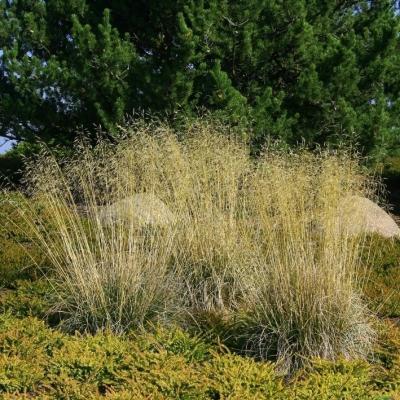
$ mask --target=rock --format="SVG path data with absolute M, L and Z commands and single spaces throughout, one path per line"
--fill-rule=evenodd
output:
M 399 227 L 391 216 L 374 202 L 364 197 L 354 195 L 346 197 L 339 202 L 339 217 L 341 228 L 347 231 L 348 234 L 355 235 L 362 233 L 375 233 L 387 238 L 400 237 L 400 229 Z
M 153 194 L 140 193 L 116 202 L 110 205 L 102 207 L 98 214 L 101 221 L 106 225 L 110 225 L 116 222 L 128 222 L 133 220 L 140 226 L 148 225 L 161 226 L 169 225 L 175 221 L 175 216 L 164 203 Z

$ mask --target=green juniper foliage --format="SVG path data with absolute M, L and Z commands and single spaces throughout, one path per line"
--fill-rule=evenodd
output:
M 376 156 L 384 154 L 399 134 L 399 18 L 394 0 L 340 1 L 312 0 L 212 0 L 118 1 L 0 0 L 0 129 L 3 136 L 31 141 L 39 138 L 50 143 L 70 144 L 77 126 L 91 130 L 100 123 L 112 133 L 127 113 L 140 109 L 172 118 L 178 113 L 193 115 L 204 109 L 250 132 L 250 138 L 256 148 L 271 136 L 292 144 L 302 141 L 309 143 L 357 142 L 362 150 Z
M 156 327 L 155 332 L 119 337 L 113 336 L 106 332 L 91 335 L 66 335 L 50 328 L 34 317 L 17 318 L 10 313 L 5 313 L 0 316 L 0 395 L 2 399 L 75 399 L 79 400 L 110 399 L 205 399 L 325 400 L 340 399 L 347 400 L 396 399 L 400 388 L 400 358 L 398 354 L 400 342 L 400 330 L 392 326 L 387 332 L 384 342 L 376 354 L 377 358 L 374 363 L 340 360 L 335 363 L 314 359 L 312 369 L 300 371 L 290 382 L 286 382 L 274 372 L 274 364 L 257 362 L 247 357 L 240 357 L 176 329 L 167 330 Z

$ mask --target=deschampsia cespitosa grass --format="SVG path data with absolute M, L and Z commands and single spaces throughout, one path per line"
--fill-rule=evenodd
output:
M 363 237 L 351 235 L 347 230 L 344 214 L 340 209 L 342 200 L 351 196 L 374 196 L 374 184 L 359 166 L 357 158 L 343 152 L 297 150 L 292 152 L 268 149 L 257 159 L 251 158 L 248 146 L 226 134 L 225 128 L 200 121 L 191 126 L 179 137 L 166 126 L 138 124 L 123 128 L 125 135 L 116 145 L 103 141 L 93 147 L 83 141 L 77 142 L 75 155 L 59 160 L 46 150 L 29 167 L 26 175 L 27 192 L 12 197 L 26 233 L 43 251 L 52 267 L 49 277 L 54 288 L 54 310 L 63 314 L 62 323 L 66 329 L 95 331 L 103 328 L 122 333 L 154 321 L 201 327 L 218 324 L 227 328 L 239 349 L 262 359 L 276 358 L 284 371 L 292 371 L 310 358 L 364 357 L 368 353 L 374 336 L 369 313 L 359 294 L 358 268 Z

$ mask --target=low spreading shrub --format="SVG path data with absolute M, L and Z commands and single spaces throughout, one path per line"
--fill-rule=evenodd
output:
M 273 364 L 268 362 L 258 362 L 253 359 L 232 354 L 220 347 L 210 345 L 198 338 L 193 338 L 177 328 L 166 331 L 163 327 L 154 327 L 153 333 L 144 333 L 125 336 L 116 336 L 106 332 L 89 335 L 67 335 L 47 327 L 42 321 L 31 317 L 19 319 L 9 314 L 1 314 L 0 322 L 0 397 L 6 399 L 40 398 L 45 399 L 168 399 L 220 399 L 329 400 L 334 399 L 363 400 L 394 399 L 399 390 L 398 370 L 400 366 L 399 353 L 399 328 L 392 327 L 392 333 L 381 344 L 381 351 L 391 353 L 391 370 L 387 369 L 388 364 L 380 364 L 384 356 L 378 353 L 373 365 L 360 361 L 339 360 L 334 363 L 316 359 L 305 370 L 300 370 L 288 381 L 277 375 Z
M 4 216 L 0 225 L 0 288 L 13 288 L 14 284 L 17 280 L 26 279 L 34 280 L 42 276 L 46 266 L 45 257 L 28 233 L 29 230 L 23 218 L 20 217 L 18 210 L 19 204 L 18 199 L 19 195 L 9 195 L 5 198 L 0 195 L 1 216 Z
M 400 326 L 391 320 L 382 320 L 379 324 L 378 329 L 379 339 L 374 352 L 370 360 L 375 367 L 373 378 L 374 384 L 379 390 L 384 389 L 393 393 L 400 394 Z
M 102 140 L 95 148 L 84 142 L 78 142 L 75 156 L 58 160 L 45 151 L 28 170 L 26 193 L 18 193 L 18 206 L 15 211 L 23 222 L 20 228 L 46 256 L 51 268 L 49 279 L 54 292 L 52 311 L 63 315 L 62 325 L 69 330 L 89 331 L 110 330 L 115 333 L 124 333 L 153 322 L 177 323 L 184 327 L 211 327 L 234 340 L 238 350 L 262 359 L 275 359 L 282 370 L 292 371 L 314 357 L 330 359 L 364 357 L 369 353 L 374 335 L 369 321 L 370 317 L 358 291 L 360 249 L 364 238 L 351 235 L 345 224 L 348 218 L 357 223 L 355 215 L 348 216 L 341 206 L 342 200 L 354 195 L 371 196 L 373 187 L 351 156 L 323 151 L 311 154 L 305 151 L 290 153 L 267 149 L 257 162 L 253 160 L 246 145 L 226 136 L 225 128 L 199 122 L 191 125 L 181 140 L 166 127 L 137 125 L 125 128 L 126 138 L 113 146 Z
M 21 317 L 32 316 L 48 319 L 48 321 L 55 320 L 56 316 L 48 314 L 52 304 L 51 297 L 53 293 L 52 287 L 46 279 L 40 279 L 35 281 L 25 280 L 18 280 L 13 283 L 14 288 L 10 289 L 6 288 L 0 289 L 0 312 L 4 313 L 11 312 L 13 315 Z
M 367 238 L 363 246 L 362 257 L 366 279 L 363 280 L 364 285 L 363 290 L 370 308 L 379 315 L 383 317 L 400 318 L 400 239 L 387 239 L 374 235 Z

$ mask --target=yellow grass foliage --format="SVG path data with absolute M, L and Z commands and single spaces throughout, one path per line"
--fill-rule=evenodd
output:
M 364 238 L 351 236 L 338 209 L 342 199 L 352 195 L 371 196 L 371 185 L 353 157 L 344 153 L 298 151 L 291 153 L 267 149 L 258 160 L 251 159 L 247 145 L 227 136 L 224 127 L 198 122 L 191 126 L 181 139 L 167 127 L 139 124 L 123 128 L 126 138 L 112 145 L 103 140 L 94 148 L 84 142 L 77 143 L 75 156 L 59 161 L 46 152 L 32 164 L 28 175 L 29 193 L 19 205 L 18 212 L 29 227 L 29 233 L 53 265 L 51 281 L 57 294 L 54 309 L 65 315 L 64 326 L 70 329 L 97 331 L 106 328 L 118 333 L 143 326 L 150 321 L 178 322 L 184 326 L 220 323 L 228 328 L 240 349 L 261 358 L 275 357 L 285 371 L 295 368 L 311 357 L 327 358 L 364 356 L 368 353 L 373 336 L 368 313 L 357 291 L 359 249 Z

